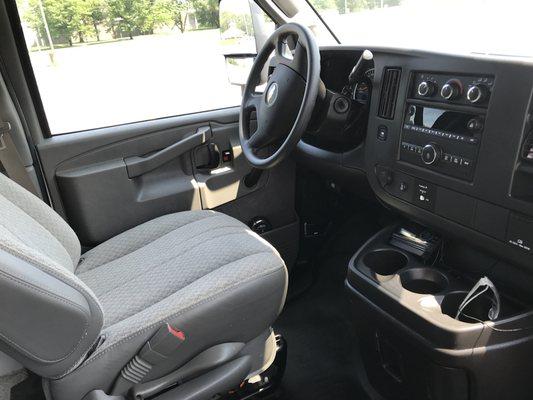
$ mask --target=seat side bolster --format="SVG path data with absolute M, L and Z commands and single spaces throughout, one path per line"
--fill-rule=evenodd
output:
M 0 349 L 21 363 L 27 368 L 42 376 L 49 377 L 61 376 L 78 364 L 99 336 L 103 321 L 101 309 L 91 296 L 84 293 L 69 283 L 47 273 L 36 266 L 5 251 L 0 250 L 0 322 Z

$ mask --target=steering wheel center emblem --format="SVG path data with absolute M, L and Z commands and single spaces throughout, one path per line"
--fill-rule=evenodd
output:
M 275 103 L 278 93 L 278 86 L 276 82 L 274 82 L 268 87 L 265 98 L 266 104 L 270 106 Z

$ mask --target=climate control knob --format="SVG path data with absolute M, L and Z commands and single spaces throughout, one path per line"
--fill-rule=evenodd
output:
M 418 86 L 417 91 L 418 95 L 425 97 L 430 97 L 434 95 L 436 90 L 436 86 L 434 82 L 428 81 L 422 81 Z
M 470 86 L 467 92 L 466 96 L 468 101 L 473 104 L 480 103 L 484 102 L 486 100 L 489 93 L 489 90 L 487 86 L 482 84 L 475 84 L 471 86 Z
M 443 98 L 447 100 L 453 100 L 461 96 L 462 94 L 462 85 L 460 81 L 456 80 L 448 80 L 442 87 L 440 93 Z
M 421 154 L 421 158 L 424 163 L 424 164 L 431 165 L 435 163 L 440 159 L 442 152 L 439 146 L 431 143 L 423 147 Z

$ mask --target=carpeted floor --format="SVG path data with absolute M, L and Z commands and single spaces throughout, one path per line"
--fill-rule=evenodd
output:
M 368 398 L 363 390 L 358 377 L 358 369 L 361 365 L 353 330 L 354 324 L 358 323 L 350 313 L 344 283 L 348 261 L 357 249 L 380 228 L 371 216 L 362 214 L 354 217 L 339 230 L 324 248 L 323 252 L 318 258 L 312 271 L 314 278 L 310 288 L 302 294 L 292 299 L 289 291 L 289 299 L 282 314 L 275 325 L 276 332 L 282 334 L 287 341 L 288 355 L 286 370 L 282 384 L 281 393 L 282 400 L 364 400 Z M 293 279 L 308 279 L 301 274 Z

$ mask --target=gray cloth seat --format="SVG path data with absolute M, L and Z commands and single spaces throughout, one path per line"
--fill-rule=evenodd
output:
M 184 332 L 186 339 L 176 356 L 148 374 L 144 380 L 154 379 L 179 367 L 207 348 L 222 343 L 249 343 L 266 332 L 282 309 L 288 280 L 285 265 L 275 249 L 240 222 L 226 215 L 211 211 L 193 211 L 166 215 L 147 222 L 113 238 L 80 256 L 80 245 L 74 233 L 55 212 L 38 199 L 2 175 L 0 182 L 0 301 L 8 306 L 0 313 L 0 349 L 45 378 L 45 386 L 54 399 L 80 399 L 92 389 L 109 390 L 120 371 L 165 322 Z M 40 327 L 40 331 L 29 331 L 30 327 Z

